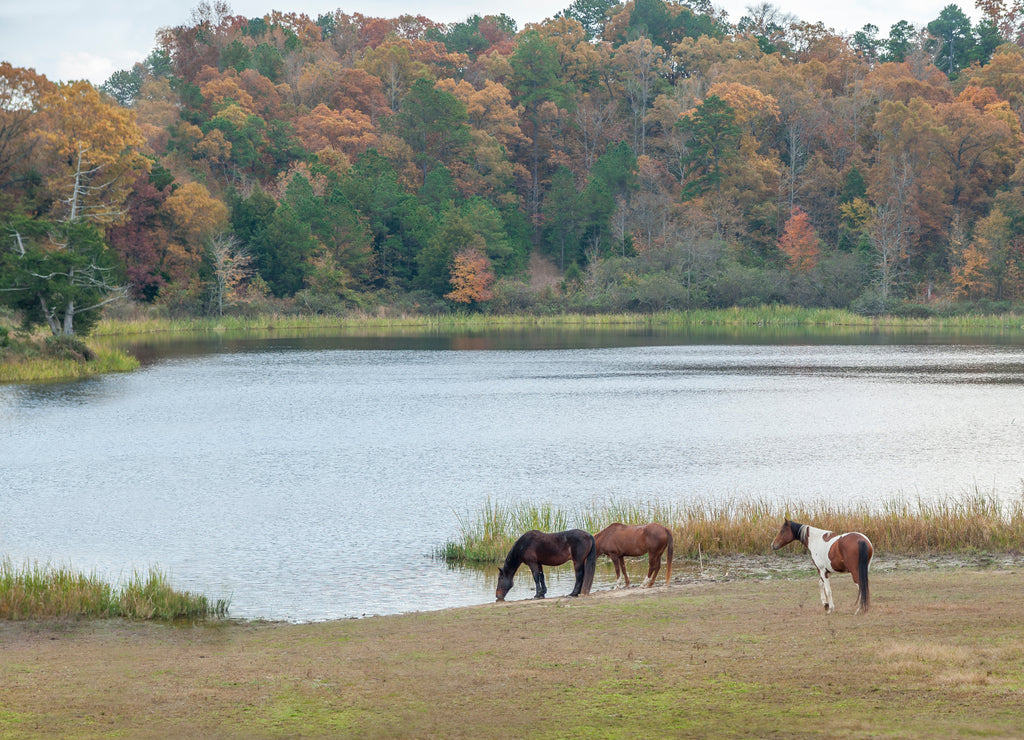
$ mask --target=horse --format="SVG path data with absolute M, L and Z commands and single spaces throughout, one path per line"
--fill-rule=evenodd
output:
M 629 579 L 624 558 L 647 555 L 649 560 L 649 568 L 647 576 L 641 584 L 642 589 L 651 586 L 660 570 L 662 553 L 667 551 L 666 586 L 670 583 L 672 567 L 674 542 L 672 532 L 666 527 L 657 523 L 651 523 L 644 525 L 627 525 L 620 523 L 613 523 L 594 536 L 598 555 L 608 555 L 614 565 L 617 577 L 616 588 L 623 580 L 625 588 L 629 586 Z
M 829 578 L 831 573 L 850 572 L 858 590 L 855 614 L 868 611 L 870 598 L 869 591 L 868 568 L 873 554 L 873 545 L 863 533 L 851 532 L 837 535 L 833 532 L 790 521 L 787 517 L 771 545 L 773 552 L 794 541 L 800 541 L 808 550 L 819 575 L 821 600 L 827 614 L 835 610 Z
M 535 599 L 543 599 L 547 592 L 542 565 L 558 566 L 572 559 L 575 570 L 575 586 L 569 597 L 589 594 L 592 586 L 597 556 L 593 535 L 578 528 L 555 533 L 547 533 L 536 530 L 531 530 L 522 535 L 513 545 L 499 571 L 495 600 L 502 601 L 513 585 L 513 577 L 521 564 L 525 563 L 531 570 L 536 586 Z

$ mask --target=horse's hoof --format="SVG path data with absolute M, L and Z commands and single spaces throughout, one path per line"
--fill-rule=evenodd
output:
M 543 595 L 536 595 L 533 597 L 535 600 L 539 599 L 543 599 L 546 597 Z
M 506 600 L 503 598 L 496 598 L 496 602 L 503 602 Z

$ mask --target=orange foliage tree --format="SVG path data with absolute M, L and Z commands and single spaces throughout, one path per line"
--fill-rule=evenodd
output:
M 796 271 L 804 272 L 813 268 L 817 263 L 820 252 L 819 240 L 807 214 L 800 207 L 795 207 L 786 223 L 778 244 L 780 249 L 787 255 L 790 268 Z
M 453 290 L 445 295 L 445 298 L 454 302 L 468 304 L 479 303 L 493 298 L 491 287 L 495 280 L 489 259 L 479 246 L 471 246 L 457 252 L 454 256 L 451 271 L 451 283 Z

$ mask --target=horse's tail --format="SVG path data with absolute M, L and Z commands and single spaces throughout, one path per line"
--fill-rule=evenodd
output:
M 868 612 L 870 598 L 869 589 L 868 571 L 871 554 L 868 542 L 862 539 L 858 543 L 858 565 L 859 595 L 858 597 L 861 611 Z
M 597 548 L 595 539 L 590 535 L 590 548 L 587 554 L 584 567 L 584 577 L 581 592 L 582 595 L 589 595 L 595 575 L 597 556 Z
M 674 553 L 674 539 L 671 530 L 668 530 L 668 540 L 666 552 L 667 559 L 666 568 L 666 577 L 665 582 L 667 587 L 670 583 Z

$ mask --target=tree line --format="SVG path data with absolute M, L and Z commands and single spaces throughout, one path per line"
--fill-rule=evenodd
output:
M 0 62 L 0 301 L 59 334 L 87 330 L 102 308 L 124 296 L 174 315 L 251 310 L 340 311 L 389 305 L 406 310 L 591 311 L 712 307 L 777 302 L 881 312 L 911 304 L 926 311 L 971 302 L 999 307 L 1024 299 L 1024 137 L 1024 6 L 978 0 L 979 24 L 953 4 L 922 27 L 901 20 L 884 35 L 870 22 L 851 35 L 796 18 L 765 2 L 734 23 L 708 2 L 577 0 L 555 16 L 521 29 L 506 15 L 474 15 L 447 25 L 419 16 L 377 18 L 337 11 L 317 17 L 275 11 L 259 19 L 235 15 L 225 2 L 198 4 L 187 25 L 159 29 L 151 55 L 97 87 L 83 81 L 53 82 L 31 70 Z M 531 260 L 552 265 L 558 279 L 530 286 Z

